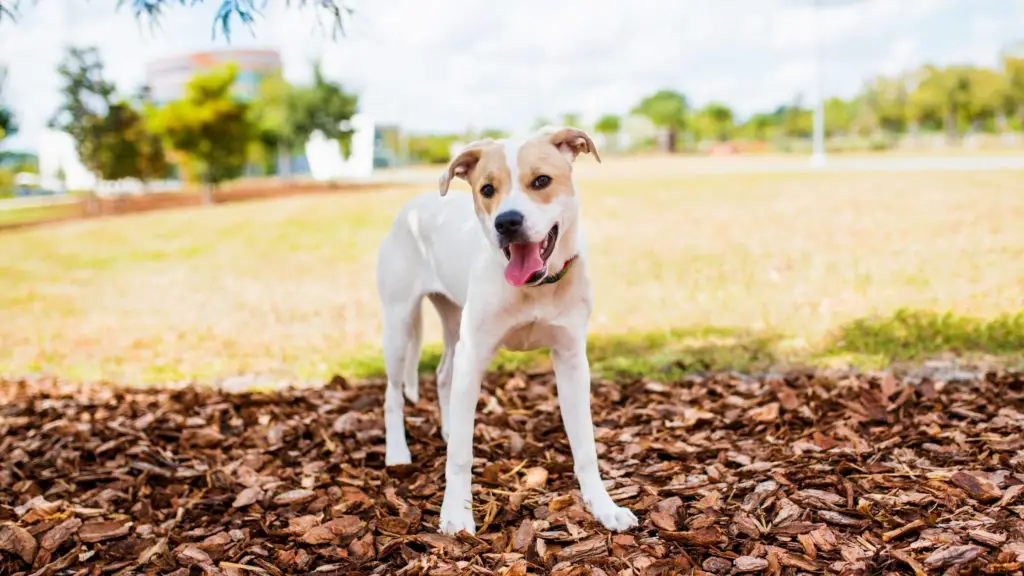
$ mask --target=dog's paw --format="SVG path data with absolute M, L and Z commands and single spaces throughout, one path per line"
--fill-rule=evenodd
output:
M 439 531 L 444 534 L 454 535 L 463 530 L 467 531 L 470 534 L 475 534 L 475 525 L 471 510 L 466 502 L 456 506 L 448 505 L 447 499 L 442 505 L 439 522 Z
M 411 454 L 408 445 L 404 442 L 399 443 L 390 443 L 386 446 L 385 463 L 386 466 L 406 465 L 411 463 Z
M 611 531 L 620 532 L 638 525 L 638 518 L 628 509 L 617 505 L 609 499 L 608 501 L 592 509 L 592 513 L 597 520 L 606 528 Z
M 444 441 L 447 443 L 449 439 L 449 432 L 446 423 L 442 422 L 441 429 L 441 435 Z

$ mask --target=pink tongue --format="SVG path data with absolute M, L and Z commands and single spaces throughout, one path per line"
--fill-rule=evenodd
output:
M 514 286 L 523 286 L 534 273 L 543 270 L 544 263 L 540 255 L 540 243 L 513 243 L 509 245 L 510 258 L 505 270 L 505 279 Z

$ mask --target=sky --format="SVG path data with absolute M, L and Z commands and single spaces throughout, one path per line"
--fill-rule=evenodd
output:
M 310 81 L 312 59 L 321 58 L 325 73 L 360 95 L 360 111 L 379 123 L 396 123 L 410 131 L 462 131 L 468 128 L 525 129 L 541 118 L 553 119 L 570 111 L 590 122 L 603 113 L 626 113 L 641 97 L 663 87 L 682 91 L 695 107 L 716 99 L 730 104 L 741 117 L 803 96 L 808 103 L 815 93 L 815 51 L 820 30 L 823 40 L 825 94 L 851 97 L 872 75 L 897 73 L 925 63 L 997 65 L 1001 49 L 1024 40 L 1024 0 L 826 0 L 819 27 L 812 0 L 521 0 L 498 3 L 463 0 L 346 0 L 356 11 L 345 36 L 333 40 L 328 29 L 319 27 L 313 9 L 286 8 L 284 0 L 272 0 L 250 30 L 235 19 L 230 43 L 219 33 L 213 38 L 213 21 L 219 0 L 208 0 L 194 8 L 169 8 L 156 26 L 137 20 L 127 7 L 117 9 L 118 0 L 25 0 L 19 22 L 0 21 L 0 62 L 9 68 L 4 98 L 19 118 L 22 133 L 5 141 L 5 148 L 34 150 L 59 99 L 56 67 L 67 44 L 99 47 L 110 77 L 126 95 L 143 84 L 146 62 L 160 57 L 221 47 L 270 48 L 281 52 L 285 76 L 294 83 Z

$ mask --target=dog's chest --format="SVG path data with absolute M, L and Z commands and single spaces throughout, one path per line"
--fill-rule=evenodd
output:
M 515 328 L 509 331 L 502 340 L 502 347 L 512 351 L 525 351 L 543 347 L 550 346 L 553 340 L 555 328 L 549 324 L 537 321 L 533 321 Z

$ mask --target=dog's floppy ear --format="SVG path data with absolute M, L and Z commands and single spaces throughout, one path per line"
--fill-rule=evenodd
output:
M 591 138 L 585 131 L 574 127 L 562 127 L 564 128 L 550 129 L 546 131 L 548 140 L 561 151 L 571 161 L 575 160 L 580 154 L 587 153 L 593 154 L 594 157 L 600 164 L 601 160 L 596 147 Z
M 453 178 L 461 178 L 466 180 L 468 174 L 473 168 L 479 160 L 484 147 L 496 142 L 492 139 L 485 139 L 471 142 L 465 146 L 457 156 L 451 160 L 447 169 L 441 176 L 439 180 L 439 190 L 441 195 L 444 196 L 448 193 L 449 186 Z

